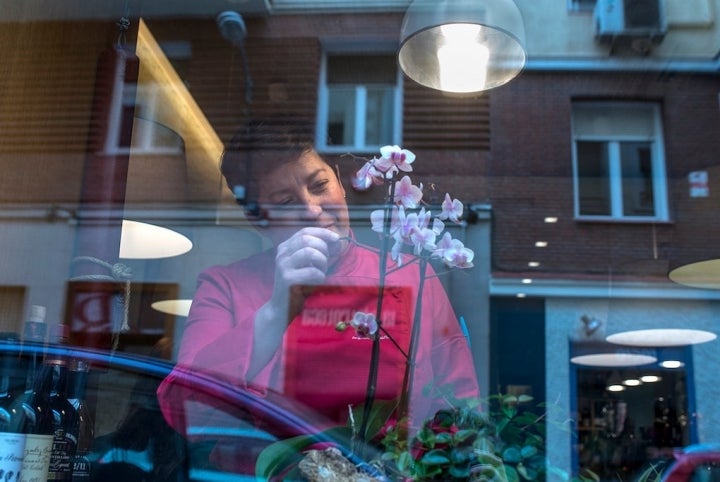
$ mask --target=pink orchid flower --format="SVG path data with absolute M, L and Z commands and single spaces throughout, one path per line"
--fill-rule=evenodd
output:
M 411 237 L 412 242 L 414 246 L 414 255 L 420 255 L 424 249 L 425 250 L 432 251 L 435 247 L 435 242 L 437 235 L 432 229 L 426 228 L 415 228 L 415 229 Z
M 415 154 L 408 150 L 403 149 L 396 145 L 381 147 L 380 152 L 382 157 L 376 160 L 375 166 L 379 171 L 384 173 L 389 180 L 398 170 L 406 172 L 411 172 L 412 168 L 411 164 L 415 161 Z
M 371 229 L 376 232 L 382 234 L 384 231 L 384 222 L 385 224 L 384 212 L 382 209 L 378 209 L 371 212 L 370 216 L 371 224 Z
M 422 185 L 418 186 L 413 185 L 410 177 L 406 175 L 399 181 L 395 183 L 394 202 L 408 209 L 413 209 L 417 207 L 423 195 L 422 190 Z
M 441 206 L 442 210 L 441 214 L 437 217 L 442 220 L 449 220 L 455 223 L 461 223 L 460 218 L 463 213 L 463 204 L 457 199 L 452 200 L 449 194 L 446 192 L 445 198 Z
M 415 228 L 420 227 L 419 222 L 420 218 L 418 213 L 414 213 L 406 214 L 405 210 L 402 205 L 397 208 L 398 217 L 397 228 L 393 233 L 396 240 L 412 245 L 411 236 Z
M 450 234 L 446 232 L 434 251 L 434 254 L 440 258 L 448 268 L 469 268 L 473 267 L 474 252 L 470 249 L 465 247 L 463 243 L 459 240 L 451 238 Z
M 352 179 L 351 183 L 354 189 L 361 191 L 367 190 L 374 184 L 382 184 L 382 174 L 375 168 L 374 163 L 375 159 L 372 160 L 365 163 Z
M 378 332 L 378 324 L 374 316 L 370 313 L 356 312 L 353 318 L 350 322 L 350 324 L 355 330 L 358 336 L 365 338 L 371 338 Z

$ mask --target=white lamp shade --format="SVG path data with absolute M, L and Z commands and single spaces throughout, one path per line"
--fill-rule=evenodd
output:
M 524 67 L 526 60 L 523 20 L 519 10 L 512 0 L 415 0 L 408 8 L 402 26 L 398 58 L 401 69 L 408 77 L 422 85 L 442 91 L 465 94 L 483 91 L 503 85 L 519 74 Z
M 629 353 L 593 353 L 595 354 L 579 355 L 571 358 L 571 362 L 578 365 L 598 367 L 620 367 L 637 366 L 655 363 L 658 359 L 652 355 Z
M 609 335 L 606 340 L 611 343 L 634 346 L 647 347 L 661 347 L 684 346 L 708 342 L 717 338 L 716 334 L 708 331 L 695 329 L 660 328 L 654 329 L 632 330 Z
M 676 283 L 687 286 L 704 289 L 720 289 L 720 259 L 708 259 L 710 260 L 699 261 L 682 265 L 670 271 L 669 276 L 670 280 Z
M 185 236 L 170 229 L 147 223 L 123 219 L 122 225 L 119 254 L 119 258 L 130 259 L 155 259 L 176 256 L 186 253 L 192 249 L 192 242 Z
M 163 313 L 181 316 L 188 316 L 192 302 L 192 299 L 171 299 L 167 300 L 163 300 L 154 302 L 151 305 L 152 308 Z

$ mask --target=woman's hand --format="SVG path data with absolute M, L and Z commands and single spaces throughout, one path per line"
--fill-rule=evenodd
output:
M 270 302 L 274 307 L 277 313 L 285 313 L 287 317 L 284 323 L 288 323 L 301 312 L 305 299 L 312 291 L 314 286 L 322 283 L 325 279 L 327 271 L 338 251 L 340 238 L 338 234 L 328 229 L 317 227 L 307 227 L 298 231 L 285 241 L 279 244 L 277 248 L 274 285 L 273 292 Z
M 277 246 L 274 288 L 270 300 L 261 307 L 256 314 L 254 324 L 253 351 L 252 360 L 247 372 L 248 379 L 252 379 L 270 360 L 279 347 L 288 324 L 301 312 L 305 300 L 311 293 L 314 285 L 324 282 L 328 268 L 341 249 L 340 236 L 331 230 L 317 227 L 305 227 Z

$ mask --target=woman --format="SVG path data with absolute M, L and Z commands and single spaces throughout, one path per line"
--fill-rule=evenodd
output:
M 178 367 L 210 373 L 238 385 L 279 392 L 343 423 L 348 419 L 348 407 L 364 403 L 372 341 L 350 330 L 336 330 L 338 323 L 351 321 L 356 312 L 376 313 L 380 259 L 376 249 L 357 244 L 350 229 L 345 190 L 336 173 L 309 144 L 293 144 L 280 151 L 267 152 L 252 160 L 249 153 L 227 152 L 222 166 L 228 186 L 242 199 L 249 217 L 271 240 L 275 248 L 227 266 L 212 267 L 201 274 L 179 352 Z M 471 354 L 445 293 L 437 278 L 431 275 L 426 281 L 423 298 L 421 328 L 410 407 L 412 417 L 418 424 L 447 403 L 443 398 L 423 395 L 423 387 L 451 384 L 456 398 L 479 395 Z M 383 304 L 380 363 L 376 399 L 398 399 L 404 375 L 416 294 L 420 279 L 416 262 L 388 274 Z M 185 389 L 173 386 L 172 374 L 160 388 L 160 397 L 166 416 L 178 429 L 182 423 L 180 401 L 194 396 Z

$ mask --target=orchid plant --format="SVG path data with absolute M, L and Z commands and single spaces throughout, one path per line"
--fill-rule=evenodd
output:
M 412 246 L 414 254 L 418 256 L 429 253 L 431 257 L 439 258 L 450 268 L 472 268 L 473 251 L 465 247 L 461 241 L 452 238 L 449 232 L 445 232 L 438 241 L 445 228 L 444 221 L 448 220 L 460 225 L 464 207 L 458 199 L 452 199 L 449 193 L 445 194 L 440 213 L 435 217 L 422 206 L 423 184 L 414 185 L 408 175 L 404 175 L 399 181 L 392 181 L 399 172 L 412 172 L 412 165 L 415 160 L 415 154 L 408 150 L 395 145 L 381 148 L 381 157 L 367 161 L 354 177 L 352 183 L 353 187 L 358 190 L 366 190 L 375 185 L 385 184 L 389 189 L 386 203 L 391 206 L 390 219 L 388 219 L 388 209 L 372 211 L 371 216 L 372 229 L 387 239 L 392 239 L 391 259 L 399 265 L 403 262 L 401 251 L 404 246 Z M 419 208 L 419 212 L 407 212 Z
M 427 267 L 430 260 L 439 260 L 449 268 L 472 268 L 474 253 L 459 240 L 452 237 L 446 230 L 446 223 L 462 224 L 463 204 L 446 193 L 439 213 L 434 215 L 423 201 L 424 185 L 414 185 L 408 173 L 412 172 L 415 154 L 394 144 L 380 148 L 380 156 L 365 161 L 352 180 L 353 189 L 363 191 L 379 185 L 385 189 L 384 208 L 373 211 L 370 216 L 372 230 L 380 235 L 381 242 L 379 265 L 378 298 L 375 313 L 356 312 L 351 320 L 339 322 L 335 328 L 340 331 L 353 328 L 356 336 L 372 340 L 371 358 L 364 406 L 350 407 L 351 437 L 361 452 L 371 447 L 364 443 L 386 428 L 388 419 L 407 420 L 409 395 L 412 391 L 412 369 L 420 330 L 424 281 L 429 277 Z M 402 348 L 383 327 L 382 320 L 384 289 L 387 275 L 397 269 L 403 269 L 415 262 L 419 263 L 419 283 L 409 347 Z M 399 403 L 382 401 L 375 404 L 375 388 L 377 383 L 380 351 L 380 340 L 386 336 L 401 352 L 407 361 Z M 261 454 L 256 468 L 258 475 L 266 477 L 297 461 L 298 454 L 319 441 L 319 434 L 310 434 L 272 445 Z M 354 426 L 355 412 L 361 419 L 359 430 Z M 334 437 L 344 432 L 339 430 L 334 432 Z M 368 460 L 373 459 L 368 453 L 363 453 Z
M 446 193 L 439 212 L 436 216 L 422 203 L 424 184 L 415 185 L 407 173 L 412 172 L 416 154 L 395 144 L 380 148 L 380 156 L 366 161 L 353 178 L 352 185 L 356 190 L 367 190 L 374 186 L 382 186 L 386 189 L 385 208 L 373 211 L 370 216 L 372 230 L 380 234 L 382 245 L 380 256 L 379 289 L 376 313 L 357 313 L 350 322 L 358 336 L 372 338 L 373 344 L 364 411 L 359 434 L 362 441 L 367 439 L 367 426 L 375 395 L 375 388 L 378 375 L 380 333 L 389 337 L 382 327 L 383 290 L 389 269 L 387 255 L 397 268 L 414 261 L 419 263 L 420 283 L 417 296 L 409 349 L 405 355 L 407 360 L 398 416 L 407 416 L 408 395 L 412 390 L 412 369 L 421 320 L 421 308 L 424 282 L 427 276 L 427 265 L 430 259 L 439 259 L 449 268 L 469 268 L 473 266 L 474 252 L 445 230 L 445 221 L 460 225 L 464 208 L 463 204 Z M 411 251 L 412 257 L 405 256 L 403 251 Z

